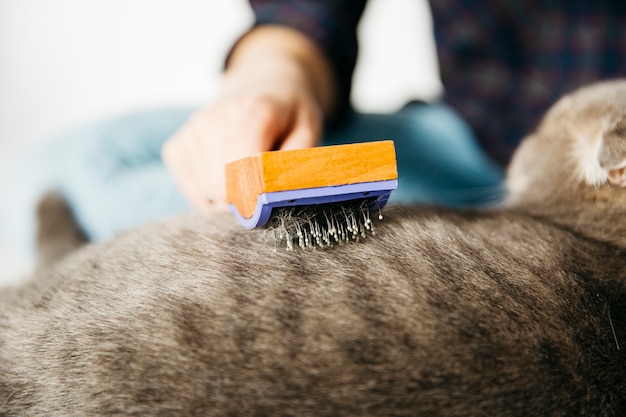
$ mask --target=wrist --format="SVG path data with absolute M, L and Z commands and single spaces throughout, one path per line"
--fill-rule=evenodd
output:
M 246 35 L 237 43 L 228 59 L 222 87 L 222 92 L 226 94 L 246 86 L 276 80 L 285 83 L 292 82 L 300 88 L 305 88 L 316 100 L 326 116 L 330 115 L 334 111 L 336 99 L 336 89 L 334 76 L 328 62 L 316 45 L 302 34 L 294 29 L 278 26 L 263 26 L 255 29 Z

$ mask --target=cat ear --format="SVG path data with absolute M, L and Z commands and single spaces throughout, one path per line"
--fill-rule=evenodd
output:
M 613 129 L 604 134 L 602 144 L 599 153 L 599 165 L 608 172 L 608 180 L 611 185 L 617 186 L 622 188 L 626 187 L 626 119 L 616 125 Z

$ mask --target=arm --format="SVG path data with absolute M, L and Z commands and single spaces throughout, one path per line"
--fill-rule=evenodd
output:
M 255 28 L 264 25 L 279 25 L 294 29 L 303 34 L 317 46 L 328 62 L 336 82 L 336 111 L 331 116 L 339 117 L 348 109 L 352 76 L 357 56 L 357 44 L 356 29 L 367 2 L 366 0 L 249 0 L 255 14 Z
M 164 161 L 174 176 L 182 192 L 196 209 L 206 208 L 213 203 L 225 208 L 224 164 L 233 160 L 270 149 L 290 149 L 317 146 L 321 138 L 324 121 L 336 113 L 342 106 L 342 92 L 336 65 L 316 39 L 287 25 L 280 25 L 262 21 L 257 6 L 257 25 L 236 43 L 228 59 L 219 97 L 210 107 L 200 110 L 165 144 L 162 152 Z M 252 2 L 274 4 L 278 2 Z
M 250 83 L 282 78 L 296 83 L 302 88 L 307 90 L 323 112 L 324 117 L 332 115 L 336 105 L 337 99 L 336 80 L 329 63 L 321 50 L 308 38 L 296 30 L 288 27 L 276 25 L 265 25 L 256 28 L 240 39 L 229 55 L 223 81 L 222 95 L 234 94 L 242 88 L 250 87 Z

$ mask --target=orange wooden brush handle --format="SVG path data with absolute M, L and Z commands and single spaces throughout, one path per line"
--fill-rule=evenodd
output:
M 398 177 L 394 144 L 392 140 L 320 147 L 296 150 L 265 152 L 229 163 L 226 167 L 226 178 L 227 200 L 235 205 L 242 216 L 248 218 L 252 216 L 256 207 L 258 196 L 263 193 L 379 181 L 392 180 Z

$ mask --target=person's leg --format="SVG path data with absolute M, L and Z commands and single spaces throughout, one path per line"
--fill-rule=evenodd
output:
M 165 140 L 186 121 L 192 110 L 173 110 L 140 113 L 105 122 L 46 142 L 34 149 L 24 153 L 10 173 L 2 201 L 2 212 L 0 217 L 3 234 L 9 239 L 11 244 L 26 253 L 34 254 L 35 209 L 39 200 L 46 191 L 53 190 L 62 194 L 68 201 L 80 225 L 90 240 L 97 241 L 105 239 L 120 231 L 136 225 L 191 210 L 179 192 L 161 160 L 160 149 Z
M 366 114 L 354 113 L 343 127 L 327 134 L 323 142 L 324 145 L 392 139 L 395 143 L 399 177 L 399 188 L 391 194 L 390 202 L 402 203 L 421 202 L 460 207 L 490 205 L 499 202 L 504 195 L 503 178 L 503 169 L 489 158 L 479 145 L 472 132 L 462 119 L 450 108 L 443 104 L 411 103 L 396 113 L 387 115 L 383 114 Z

